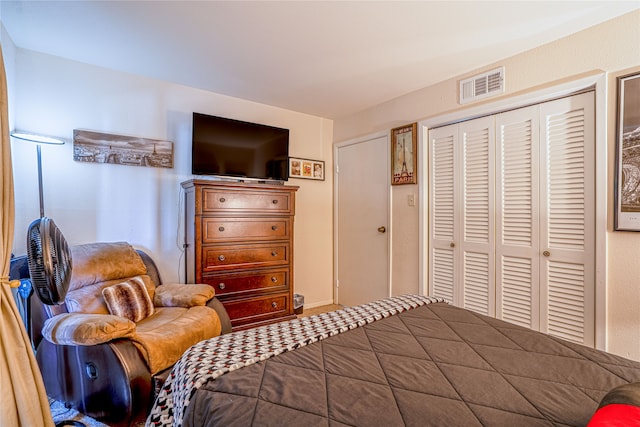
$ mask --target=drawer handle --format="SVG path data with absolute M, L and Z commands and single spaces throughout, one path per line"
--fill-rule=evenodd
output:
M 272 202 L 274 205 L 278 204 L 278 200 L 277 199 L 273 199 L 275 200 L 272 200 Z
M 271 252 L 271 255 L 275 257 L 276 256 L 278 255 L 278 252 L 274 250 L 274 251 Z
M 227 200 L 223 197 L 222 197 L 218 200 L 222 203 L 223 203 Z
M 222 232 L 226 229 L 222 226 L 221 226 L 217 229 L 221 232 Z
M 270 228 L 274 231 L 276 231 L 278 228 L 278 226 L 276 225 L 274 225 Z
M 271 280 L 274 284 L 275 283 L 279 281 L 278 280 L 277 277 L 273 276 L 272 275 Z
M 278 306 L 277 302 L 272 302 L 271 306 L 275 309 L 279 307 Z
M 222 283 L 218 283 L 220 284 L 218 285 L 219 289 L 223 290 L 227 287 L 226 286 L 224 282 L 220 282 Z
M 224 261 L 226 259 L 224 255 L 219 255 L 218 258 L 219 261 Z

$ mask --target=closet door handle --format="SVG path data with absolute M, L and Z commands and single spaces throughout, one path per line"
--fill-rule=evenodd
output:
M 543 256 L 547 257 L 551 256 L 551 255 L 550 251 L 546 250 L 543 252 Z
M 456 246 L 455 242 L 450 242 L 450 245 L 448 245 L 452 248 L 454 248 Z

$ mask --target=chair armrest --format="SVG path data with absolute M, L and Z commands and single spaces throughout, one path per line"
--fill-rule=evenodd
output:
M 69 313 L 63 313 L 46 320 L 43 327 L 42 332 L 43 337 L 48 341 L 54 344 L 63 345 L 68 345 L 91 346 L 108 342 L 120 338 L 130 337 L 134 335 L 136 327 L 135 323 L 125 318 L 117 316 L 101 314 Z
M 159 307 L 185 307 L 202 306 L 206 305 L 209 300 L 214 297 L 215 291 L 211 286 L 203 284 L 165 284 L 160 286 L 156 287 L 154 299 L 154 306 Z
M 229 333 L 232 331 L 232 327 L 230 318 L 226 310 L 221 302 L 215 297 L 207 302 L 207 306 L 215 310 L 219 317 L 221 325 L 221 335 Z

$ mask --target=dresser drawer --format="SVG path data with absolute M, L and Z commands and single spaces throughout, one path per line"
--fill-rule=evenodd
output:
M 251 271 L 244 271 L 240 273 L 230 273 L 204 276 L 202 282 L 211 286 L 214 288 L 217 296 L 237 296 L 249 293 L 264 292 L 280 292 L 289 290 L 289 269 L 275 269 L 273 270 Z
M 284 265 L 288 265 L 290 257 L 289 242 L 285 243 L 260 243 L 249 245 L 226 245 L 204 246 L 202 250 L 202 273 L 224 270 L 242 268 L 250 268 L 273 267 Z
M 271 193 L 256 191 L 231 191 L 223 189 L 208 188 L 202 188 L 202 214 L 219 212 L 234 213 L 267 213 L 290 214 L 292 211 L 292 199 L 289 192 L 269 192 Z
M 202 220 L 202 239 L 203 243 L 212 243 L 237 241 L 289 239 L 291 219 L 287 217 L 282 218 L 215 218 L 204 217 Z
M 289 315 L 289 293 L 270 295 L 258 298 L 234 300 L 227 301 L 223 299 L 220 299 L 228 313 L 233 327 L 236 328 L 245 324 L 254 323 Z

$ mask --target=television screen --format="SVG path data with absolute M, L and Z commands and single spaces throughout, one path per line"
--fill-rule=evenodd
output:
M 288 158 L 289 130 L 270 126 L 203 114 L 193 112 L 192 155 L 192 174 L 197 175 L 214 175 L 226 177 L 247 178 L 262 180 L 278 180 L 282 181 L 288 179 Z

